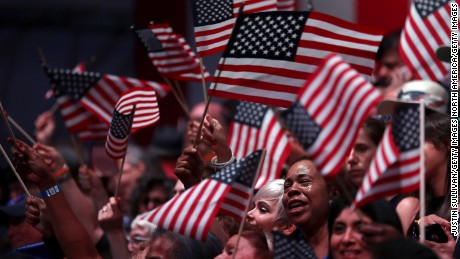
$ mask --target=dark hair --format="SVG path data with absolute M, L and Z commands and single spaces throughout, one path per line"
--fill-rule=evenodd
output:
M 385 129 L 385 122 L 382 120 L 370 117 L 368 117 L 365 121 L 362 127 L 365 132 L 375 145 L 378 146 L 379 143 L 383 136 Z
M 395 238 L 397 239 L 392 239 L 381 242 L 377 245 L 372 247 L 371 252 L 371 258 L 374 259 L 388 259 L 386 258 L 399 259 L 413 258 L 422 259 L 429 259 L 438 258 L 435 252 L 428 247 L 412 239 L 404 238 Z
M 366 204 L 359 208 L 360 211 L 367 216 L 374 222 L 386 224 L 395 227 L 402 235 L 403 233 L 402 224 L 396 211 L 394 207 L 391 203 L 385 200 L 377 200 Z M 343 210 L 351 205 L 349 201 L 343 197 L 338 197 L 340 198 L 335 199 L 331 205 L 328 224 L 329 236 L 333 235 L 332 234 L 332 229 L 336 218 L 340 215 Z
M 389 33 L 384 36 L 380 44 L 376 55 L 376 59 L 378 60 L 382 59 L 385 54 L 390 50 L 394 50 L 398 51 L 400 36 L 401 38 L 402 29 L 398 29 Z
M 220 254 L 223 249 L 220 240 L 211 232 L 209 233 L 207 238 L 205 242 L 201 242 L 197 240 L 178 234 L 172 232 L 161 228 L 157 228 L 152 236 L 152 240 L 159 237 L 165 237 L 171 240 L 174 244 L 173 259 L 200 259 L 202 258 L 207 259 L 207 258 L 211 259 Z
M 426 116 L 425 123 L 425 141 L 433 144 L 436 148 L 441 150 L 444 149 L 446 150 L 446 158 L 448 162 L 447 166 L 444 186 L 445 190 L 445 196 L 442 204 L 436 214 L 441 217 L 448 220 L 450 219 L 450 197 L 451 199 L 450 192 L 451 177 L 450 172 L 450 153 L 449 149 L 450 143 L 450 119 L 449 115 L 441 113 L 433 112 L 428 112 Z
M 172 197 L 172 182 L 168 179 L 144 174 L 137 179 L 136 186 L 133 190 L 130 196 L 130 202 L 132 205 L 130 209 L 130 214 L 132 218 L 139 214 L 139 207 L 143 201 L 143 200 L 148 194 L 152 190 L 156 188 L 165 188 L 166 194 L 167 199 L 163 202 L 165 202 Z

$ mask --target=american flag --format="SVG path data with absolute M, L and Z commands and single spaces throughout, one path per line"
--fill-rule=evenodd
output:
M 198 56 L 204 56 L 211 55 L 224 50 L 232 32 L 233 27 L 241 5 L 245 2 L 243 13 L 251 13 L 269 11 L 277 11 L 276 6 L 277 4 L 275 0 L 253 0 L 249 1 L 239 0 L 191 0 L 194 25 L 195 39 Z
M 282 167 L 291 150 L 291 146 L 285 131 L 277 119 L 273 111 L 268 107 L 264 105 L 246 102 L 240 102 L 236 108 L 236 112 L 230 125 L 229 134 L 229 144 L 234 153 L 234 156 L 238 159 L 244 157 L 258 149 L 266 149 L 266 155 L 262 166 L 261 173 L 256 184 L 257 189 L 268 181 L 279 178 Z
M 177 80 L 191 80 L 201 82 L 202 78 L 201 73 L 200 63 L 195 54 L 182 36 L 178 34 L 174 34 L 173 29 L 167 24 L 154 24 L 145 29 L 139 29 L 135 30 L 138 37 L 144 45 L 153 64 L 163 76 Z M 206 81 L 210 81 L 211 77 L 208 71 L 204 68 L 203 73 Z
M 105 141 L 106 139 L 107 134 L 108 130 L 108 125 L 98 120 L 99 121 L 88 125 L 87 126 L 87 127 L 80 131 L 76 132 L 76 135 L 80 142 L 92 142 Z
M 52 69 L 48 68 L 47 73 L 51 82 L 53 89 L 61 91 L 69 97 L 76 101 L 79 100 L 82 106 L 89 110 L 101 120 L 109 124 L 112 117 L 112 112 L 117 101 L 122 93 L 134 87 L 150 87 L 154 89 L 160 97 L 164 97 L 169 89 L 168 85 L 160 84 L 155 82 L 117 76 L 108 74 L 104 75 L 97 73 L 86 71 L 80 74 L 64 69 Z
M 123 114 L 129 113 L 132 109 L 133 105 L 136 105 L 136 111 L 133 120 L 131 131 L 133 133 L 138 130 L 154 124 L 160 119 L 160 116 L 157 98 L 155 92 L 155 90 L 150 87 L 137 87 L 129 90 L 123 93 L 114 108 L 119 112 Z
M 277 0 L 277 10 L 280 11 L 295 11 L 296 4 L 295 0 Z
M 77 73 L 81 73 L 85 71 L 86 69 L 84 62 L 80 62 L 82 63 L 77 64 L 75 68 L 74 67 L 73 72 Z M 45 100 L 49 100 L 54 94 L 53 89 L 49 89 L 45 94 Z
M 131 113 L 127 114 L 123 114 L 116 110 L 113 111 L 113 116 L 107 136 L 106 147 L 106 151 L 108 155 L 115 159 L 118 159 L 124 157 L 132 124 L 132 120 L 135 112 L 134 106 Z
M 365 79 L 339 56 L 335 54 L 329 54 L 323 61 L 298 94 L 298 98 L 295 104 L 281 114 L 287 128 L 296 136 L 307 152 L 309 158 L 313 161 L 324 176 L 332 176 L 339 171 L 346 159 L 351 149 L 359 129 L 371 110 L 381 99 L 380 93 Z
M 158 208 L 148 213 L 143 219 L 169 230 L 199 240 L 205 241 L 213 220 L 217 213 L 240 217 L 243 216 L 250 201 L 249 198 L 252 191 L 252 186 L 257 173 L 258 166 L 262 158 L 262 151 L 258 150 L 247 157 L 239 161 L 228 166 L 164 204 Z
M 391 124 L 387 128 L 374 156 L 369 169 L 365 176 L 362 184 L 355 198 L 354 206 L 358 207 L 366 203 L 395 194 L 411 192 L 416 190 L 419 186 L 420 158 L 420 133 L 419 104 L 407 104 L 407 105 L 395 111 Z
M 53 73 L 62 73 L 63 75 L 69 73 L 76 73 L 80 75 L 81 71 L 75 72 L 68 70 L 60 70 L 52 69 L 48 67 L 44 67 L 46 73 L 50 79 L 51 83 L 51 88 L 49 92 L 55 97 L 63 118 L 65 124 L 70 133 L 74 133 L 82 131 L 86 129 L 90 125 L 98 123 L 99 119 L 81 105 L 77 96 L 75 99 L 75 94 L 76 88 L 71 85 L 63 84 L 61 85 L 56 82 L 56 77 Z
M 107 152 L 105 152 L 105 146 L 103 145 L 93 145 L 91 148 L 90 154 L 91 164 L 92 168 L 98 172 L 101 176 L 110 176 L 114 175 L 118 172 L 118 168 L 117 161 L 108 156 Z M 106 138 L 107 131 L 105 132 L 105 136 Z
M 411 6 L 409 15 L 406 20 L 400 41 L 399 49 L 402 57 L 416 79 L 425 79 L 434 81 L 438 81 L 448 74 L 450 65 L 442 62 L 436 58 L 436 52 L 437 48 L 443 45 L 450 45 L 450 0 L 414 0 Z
M 316 259 L 317 257 L 312 247 L 306 242 L 305 238 L 298 227 L 291 235 L 287 236 L 279 232 L 275 231 L 272 232 L 273 236 L 274 255 L 274 259 Z
M 238 17 L 234 31 L 224 54 L 219 63 L 211 88 L 216 87 L 216 90 L 210 90 L 208 94 L 223 98 L 229 98 L 261 103 L 268 105 L 286 107 L 290 106 L 295 99 L 297 93 L 304 84 L 306 79 L 311 75 L 322 59 L 332 52 L 338 53 L 360 73 L 368 79 L 373 71 L 375 54 L 379 46 L 382 36 L 366 28 L 337 19 L 327 15 L 315 12 L 265 12 L 254 14 L 243 14 Z

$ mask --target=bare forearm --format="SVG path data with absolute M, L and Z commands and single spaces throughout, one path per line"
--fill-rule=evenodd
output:
M 92 240 L 83 226 L 72 211 L 62 192 L 60 192 L 44 199 L 46 204 L 54 231 L 64 252 L 68 258 L 100 258 Z M 55 185 L 52 181 L 48 181 L 45 183 L 41 183 L 40 189 L 45 190 Z

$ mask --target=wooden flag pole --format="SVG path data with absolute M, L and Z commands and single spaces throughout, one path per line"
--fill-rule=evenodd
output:
M 266 149 L 263 149 L 259 163 L 257 168 L 257 172 L 255 177 L 253 181 L 251 191 L 249 195 L 249 204 L 246 206 L 242 220 L 240 224 L 237 236 L 237 238 L 235 246 L 235 250 L 233 254 L 232 259 L 234 259 L 237 252 L 237 248 L 239 244 L 240 239 L 243 229 L 245 221 L 248 211 L 250 207 L 251 201 L 253 197 L 254 189 L 260 174 L 262 164 L 263 164 L 265 157 L 266 153 Z
M 186 107 L 189 107 L 187 100 L 187 99 L 183 93 L 183 91 L 182 91 L 180 86 L 177 80 L 173 80 L 175 86 L 179 95 L 179 96 L 183 101 Z
M 114 197 L 117 197 L 121 181 L 122 174 L 126 156 L 128 147 L 128 145 L 127 144 L 122 160 L 119 170 L 118 174 L 118 178 L 114 194 Z M 128 137 L 127 142 L 128 144 L 128 141 L 132 126 L 135 114 L 136 105 L 133 105 L 131 122 L 130 125 L 128 132 Z
M 196 146 L 201 134 L 201 130 L 204 122 L 205 117 L 207 113 L 212 96 L 209 96 L 206 103 L 205 109 L 201 118 L 200 124 L 198 130 L 193 146 L 193 147 L 197 147 Z M 211 90 L 211 92 L 215 91 L 216 87 L 218 83 L 218 78 L 219 78 L 222 71 L 223 70 L 219 70 L 216 79 L 216 81 L 213 86 Z M 243 13 L 245 2 L 242 2 L 242 3 L 239 9 L 237 19 L 239 16 L 239 14 Z M 226 57 L 224 57 L 222 63 L 222 67 L 225 63 Z M 234 32 L 234 28 L 233 26 L 232 31 L 230 37 L 230 39 Z
M 49 111 L 52 115 L 53 114 L 58 110 L 59 106 L 58 102 L 57 104 L 56 102 L 51 108 Z
M 23 181 L 17 172 L 11 161 L 7 155 L 1 144 L 0 145 L 0 150 L 11 168 L 13 171 L 20 184 L 27 195 L 29 197 L 31 197 L 31 195 L 29 191 L 25 185 Z
M 420 136 L 419 140 L 420 144 L 419 146 L 420 158 L 420 190 L 419 194 L 420 204 L 419 216 L 420 220 L 419 224 L 420 232 L 420 241 L 423 242 L 425 241 L 425 222 L 424 218 L 425 214 L 425 191 L 426 187 L 425 182 L 425 156 L 424 152 L 425 132 L 425 105 L 423 100 L 420 100 L 420 119 L 419 117 L 420 125 Z
M 24 137 L 26 137 L 34 146 L 36 143 L 36 141 L 20 126 L 11 116 L 7 116 L 8 119 L 11 124 L 21 133 L 22 133 Z
M 15 137 L 10 125 L 9 124 L 8 120 L 5 113 L 6 113 L 2 105 L 1 100 L 0 103 L 0 111 L 2 114 L 2 116 L 9 131 L 10 135 L 12 138 L 14 142 L 15 147 L 18 148 L 18 145 Z
M 187 106 L 181 99 L 177 91 L 171 83 L 168 78 L 167 78 L 163 76 L 164 81 L 168 84 L 171 89 L 173 93 L 173 94 L 180 105 L 181 107 L 184 111 L 187 116 L 189 116 L 190 112 L 189 108 Z
M 204 99 L 204 102 L 207 102 L 207 98 L 206 85 L 204 74 L 204 70 L 203 61 L 201 57 L 199 59 L 200 63 L 200 67 L 202 83 L 202 87 Z

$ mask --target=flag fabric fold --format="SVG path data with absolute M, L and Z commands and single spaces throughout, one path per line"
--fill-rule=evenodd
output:
M 108 155 L 115 159 L 124 158 L 126 150 L 128 144 L 128 140 L 132 124 L 133 117 L 135 112 L 135 108 L 133 107 L 131 112 L 127 114 L 123 114 L 115 109 L 113 112 L 113 117 L 110 124 L 109 131 L 107 135 L 106 147 L 106 151 Z
M 283 166 L 291 150 L 291 145 L 283 127 L 278 121 L 272 109 L 264 105 L 246 102 L 239 102 L 236 108 L 236 112 L 230 125 L 228 141 L 235 157 L 239 159 L 244 157 L 258 149 L 266 149 L 266 155 L 262 165 L 261 172 L 256 184 L 256 189 L 260 188 L 264 183 L 279 178 Z
M 420 178 L 420 115 L 419 104 L 407 104 L 395 111 L 391 124 L 387 128 L 374 156 L 369 169 L 365 176 L 362 184 L 355 198 L 354 206 L 359 207 L 364 204 L 378 199 L 387 197 L 391 195 L 415 191 L 419 188 Z
M 136 34 L 146 49 L 149 57 L 159 73 L 166 77 L 177 80 L 190 80 L 202 83 L 202 79 L 200 63 L 195 54 L 182 36 L 174 33 L 173 29 L 167 24 L 153 24 L 145 29 L 135 29 Z M 211 76 L 205 67 L 203 70 L 205 81 L 211 81 Z
M 66 98 L 70 98 L 75 101 L 79 101 L 81 105 L 98 117 L 102 121 L 109 125 L 112 117 L 112 113 L 116 103 L 122 93 L 134 87 L 152 87 L 160 97 L 164 97 L 169 89 L 167 85 L 154 82 L 112 75 L 109 74 L 103 75 L 99 73 L 85 71 L 82 73 L 75 73 L 70 70 L 64 69 L 56 69 L 46 68 L 47 75 L 50 79 L 53 90 L 61 92 Z
M 413 74 L 415 79 L 422 79 L 436 81 L 440 80 L 447 75 L 450 70 L 450 64 L 441 62 L 436 56 L 436 50 L 441 46 L 451 44 L 450 35 L 451 9 L 449 4 L 453 1 L 445 0 L 413 0 L 411 6 L 410 11 L 405 23 L 401 37 L 399 47 L 400 53 L 405 63 Z
M 120 97 L 115 107 L 117 111 L 123 114 L 128 114 L 132 109 L 133 105 L 136 105 L 136 110 L 131 128 L 131 134 L 138 130 L 154 124 L 160 119 L 160 115 L 158 103 L 155 90 L 149 87 L 137 87 L 129 90 L 123 93 Z
M 210 229 L 212 222 L 217 214 L 223 214 L 241 218 L 244 214 L 249 203 L 249 198 L 252 191 L 252 186 L 254 179 L 258 174 L 257 170 L 262 156 L 262 151 L 258 150 L 245 158 L 230 165 L 182 193 L 166 203 L 146 214 L 143 219 L 171 231 L 196 239 L 204 241 Z
M 238 18 L 231 38 L 228 42 L 227 47 L 217 67 L 209 95 L 260 103 L 267 105 L 286 107 L 290 106 L 295 99 L 298 91 L 324 58 L 332 52 L 336 52 L 365 78 L 370 78 L 374 65 L 375 54 L 378 48 L 382 37 L 380 33 L 327 15 L 315 12 L 264 12 L 252 14 L 241 14 Z
M 299 92 L 295 104 L 279 114 L 286 126 L 299 141 L 307 152 L 308 157 L 312 160 L 324 176 L 333 176 L 340 170 L 349 154 L 360 127 L 371 111 L 381 100 L 381 94 L 373 86 L 339 56 L 334 53 L 326 57 Z
M 280 11 L 295 11 L 295 9 L 296 5 L 295 0 L 278 0 L 277 3 L 277 10 Z
M 245 3 L 243 13 L 251 13 L 269 11 L 276 11 L 277 4 L 275 0 L 253 0 L 249 1 L 237 0 L 191 0 L 194 25 L 195 43 L 196 43 L 197 53 L 200 57 L 211 55 L 224 50 L 232 31 L 240 6 Z

